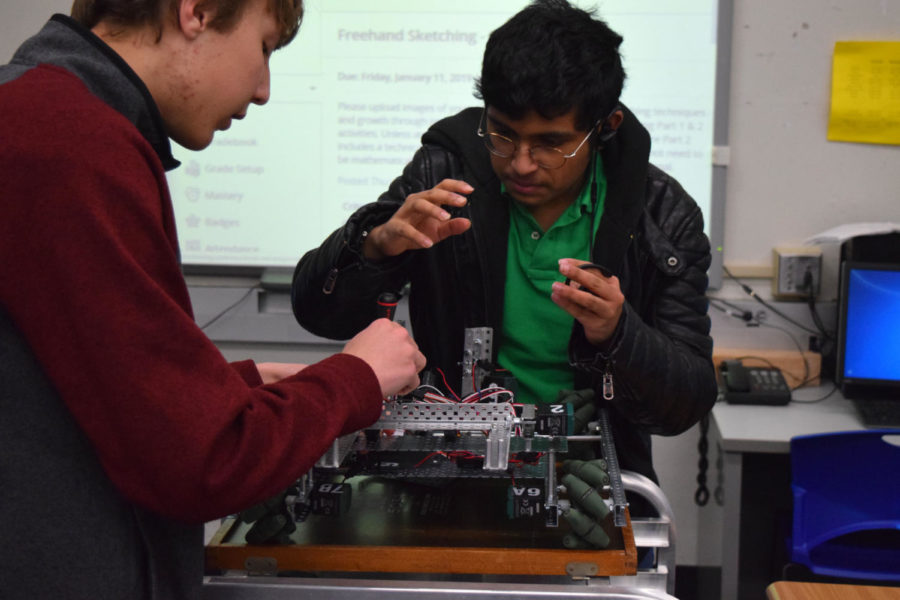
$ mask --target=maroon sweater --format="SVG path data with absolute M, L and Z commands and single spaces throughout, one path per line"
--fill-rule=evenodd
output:
M 379 417 L 382 398 L 376 376 L 364 361 L 342 354 L 328 358 L 277 384 L 263 385 L 252 362 L 229 364 L 195 323 L 178 261 L 175 222 L 163 167 L 157 152 L 128 119 L 92 94 L 78 78 L 60 67 L 41 65 L 0 87 L 0 199 L 3 213 L 0 222 L 0 301 L 80 428 L 85 432 L 110 480 L 127 499 L 152 512 L 183 521 L 206 521 L 240 510 L 282 490 L 313 465 L 335 437 L 366 427 Z

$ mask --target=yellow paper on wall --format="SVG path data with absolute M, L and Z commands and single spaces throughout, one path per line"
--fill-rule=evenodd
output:
M 837 42 L 834 49 L 831 106 L 828 130 L 828 139 L 834 141 L 856 142 L 880 144 L 900 144 L 900 41 L 894 42 Z

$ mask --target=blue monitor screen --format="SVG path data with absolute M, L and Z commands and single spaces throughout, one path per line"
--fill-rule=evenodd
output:
M 852 383 L 900 381 L 900 265 L 853 264 L 848 262 L 845 267 L 842 291 L 842 369 L 844 380 Z

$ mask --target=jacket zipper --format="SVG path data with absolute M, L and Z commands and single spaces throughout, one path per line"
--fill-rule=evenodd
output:
M 611 372 L 611 361 L 607 360 L 602 378 L 602 395 L 605 400 L 609 401 L 614 398 L 613 376 Z
M 351 249 L 347 241 L 344 241 L 344 247 L 334 266 L 328 271 L 321 291 L 326 295 L 331 294 L 335 288 L 339 273 L 342 269 L 350 266 L 356 261 L 361 260 L 362 252 L 361 248 L 369 234 L 369 230 L 367 229 L 360 234 L 359 250 L 355 250 Z
M 332 267 L 326 276 L 323 286 L 322 290 L 324 294 L 328 295 L 332 293 L 334 289 L 338 277 L 339 271 L 338 267 L 334 266 L 336 267 Z

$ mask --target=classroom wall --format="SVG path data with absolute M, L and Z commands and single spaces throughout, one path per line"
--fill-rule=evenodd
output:
M 900 221 L 900 151 L 897 147 L 827 142 L 826 137 L 833 45 L 838 40 L 900 40 L 900 3 L 895 0 L 734 0 L 729 141 L 731 161 L 727 171 L 724 244 L 724 261 L 736 274 L 765 276 L 770 273 L 772 246 L 803 241 L 806 237 L 842 223 L 869 221 Z M 699 432 L 696 427 L 679 437 L 654 439 L 656 461 L 663 488 L 675 512 L 678 529 L 677 560 L 684 565 L 719 565 L 718 548 L 707 541 L 718 539 L 722 510 L 714 505 L 700 508 L 693 505 Z M 69 12 L 69 0 L 5 0 L 0 6 L 0 61 L 6 61 L 23 39 L 38 29 L 52 12 Z M 291 342 L 258 344 L 247 339 L 221 340 L 216 340 L 228 358 L 312 362 L 341 346 Z M 726 286 L 715 295 L 731 298 L 741 294 L 739 288 Z M 291 323 L 289 312 L 283 312 L 281 323 Z M 711 485 L 715 480 L 714 466 L 709 474 Z M 245 292 L 237 289 L 231 293 L 238 297 Z M 710 463 L 716 459 L 711 448 Z
M 828 142 L 826 136 L 831 77 L 831 57 L 836 40 L 900 40 L 900 3 L 895 0 L 733 0 L 734 15 L 729 116 L 730 163 L 727 172 L 724 244 L 724 263 L 741 273 L 768 275 L 772 246 L 800 241 L 821 231 L 846 222 L 900 220 L 900 147 Z M 70 0 L 6 0 L 0 4 L 0 60 L 7 61 L 21 40 L 41 26 L 51 12 L 69 12 Z
M 726 194 L 724 246 L 724 264 L 736 267 L 770 267 L 772 246 L 801 241 L 812 235 L 844 223 L 875 221 L 900 221 L 900 147 L 831 142 L 825 139 L 830 102 L 831 64 L 834 42 L 850 40 L 900 40 L 900 4 L 895 0 L 794 0 L 784 1 L 734 0 L 733 42 L 729 138 L 731 151 Z

